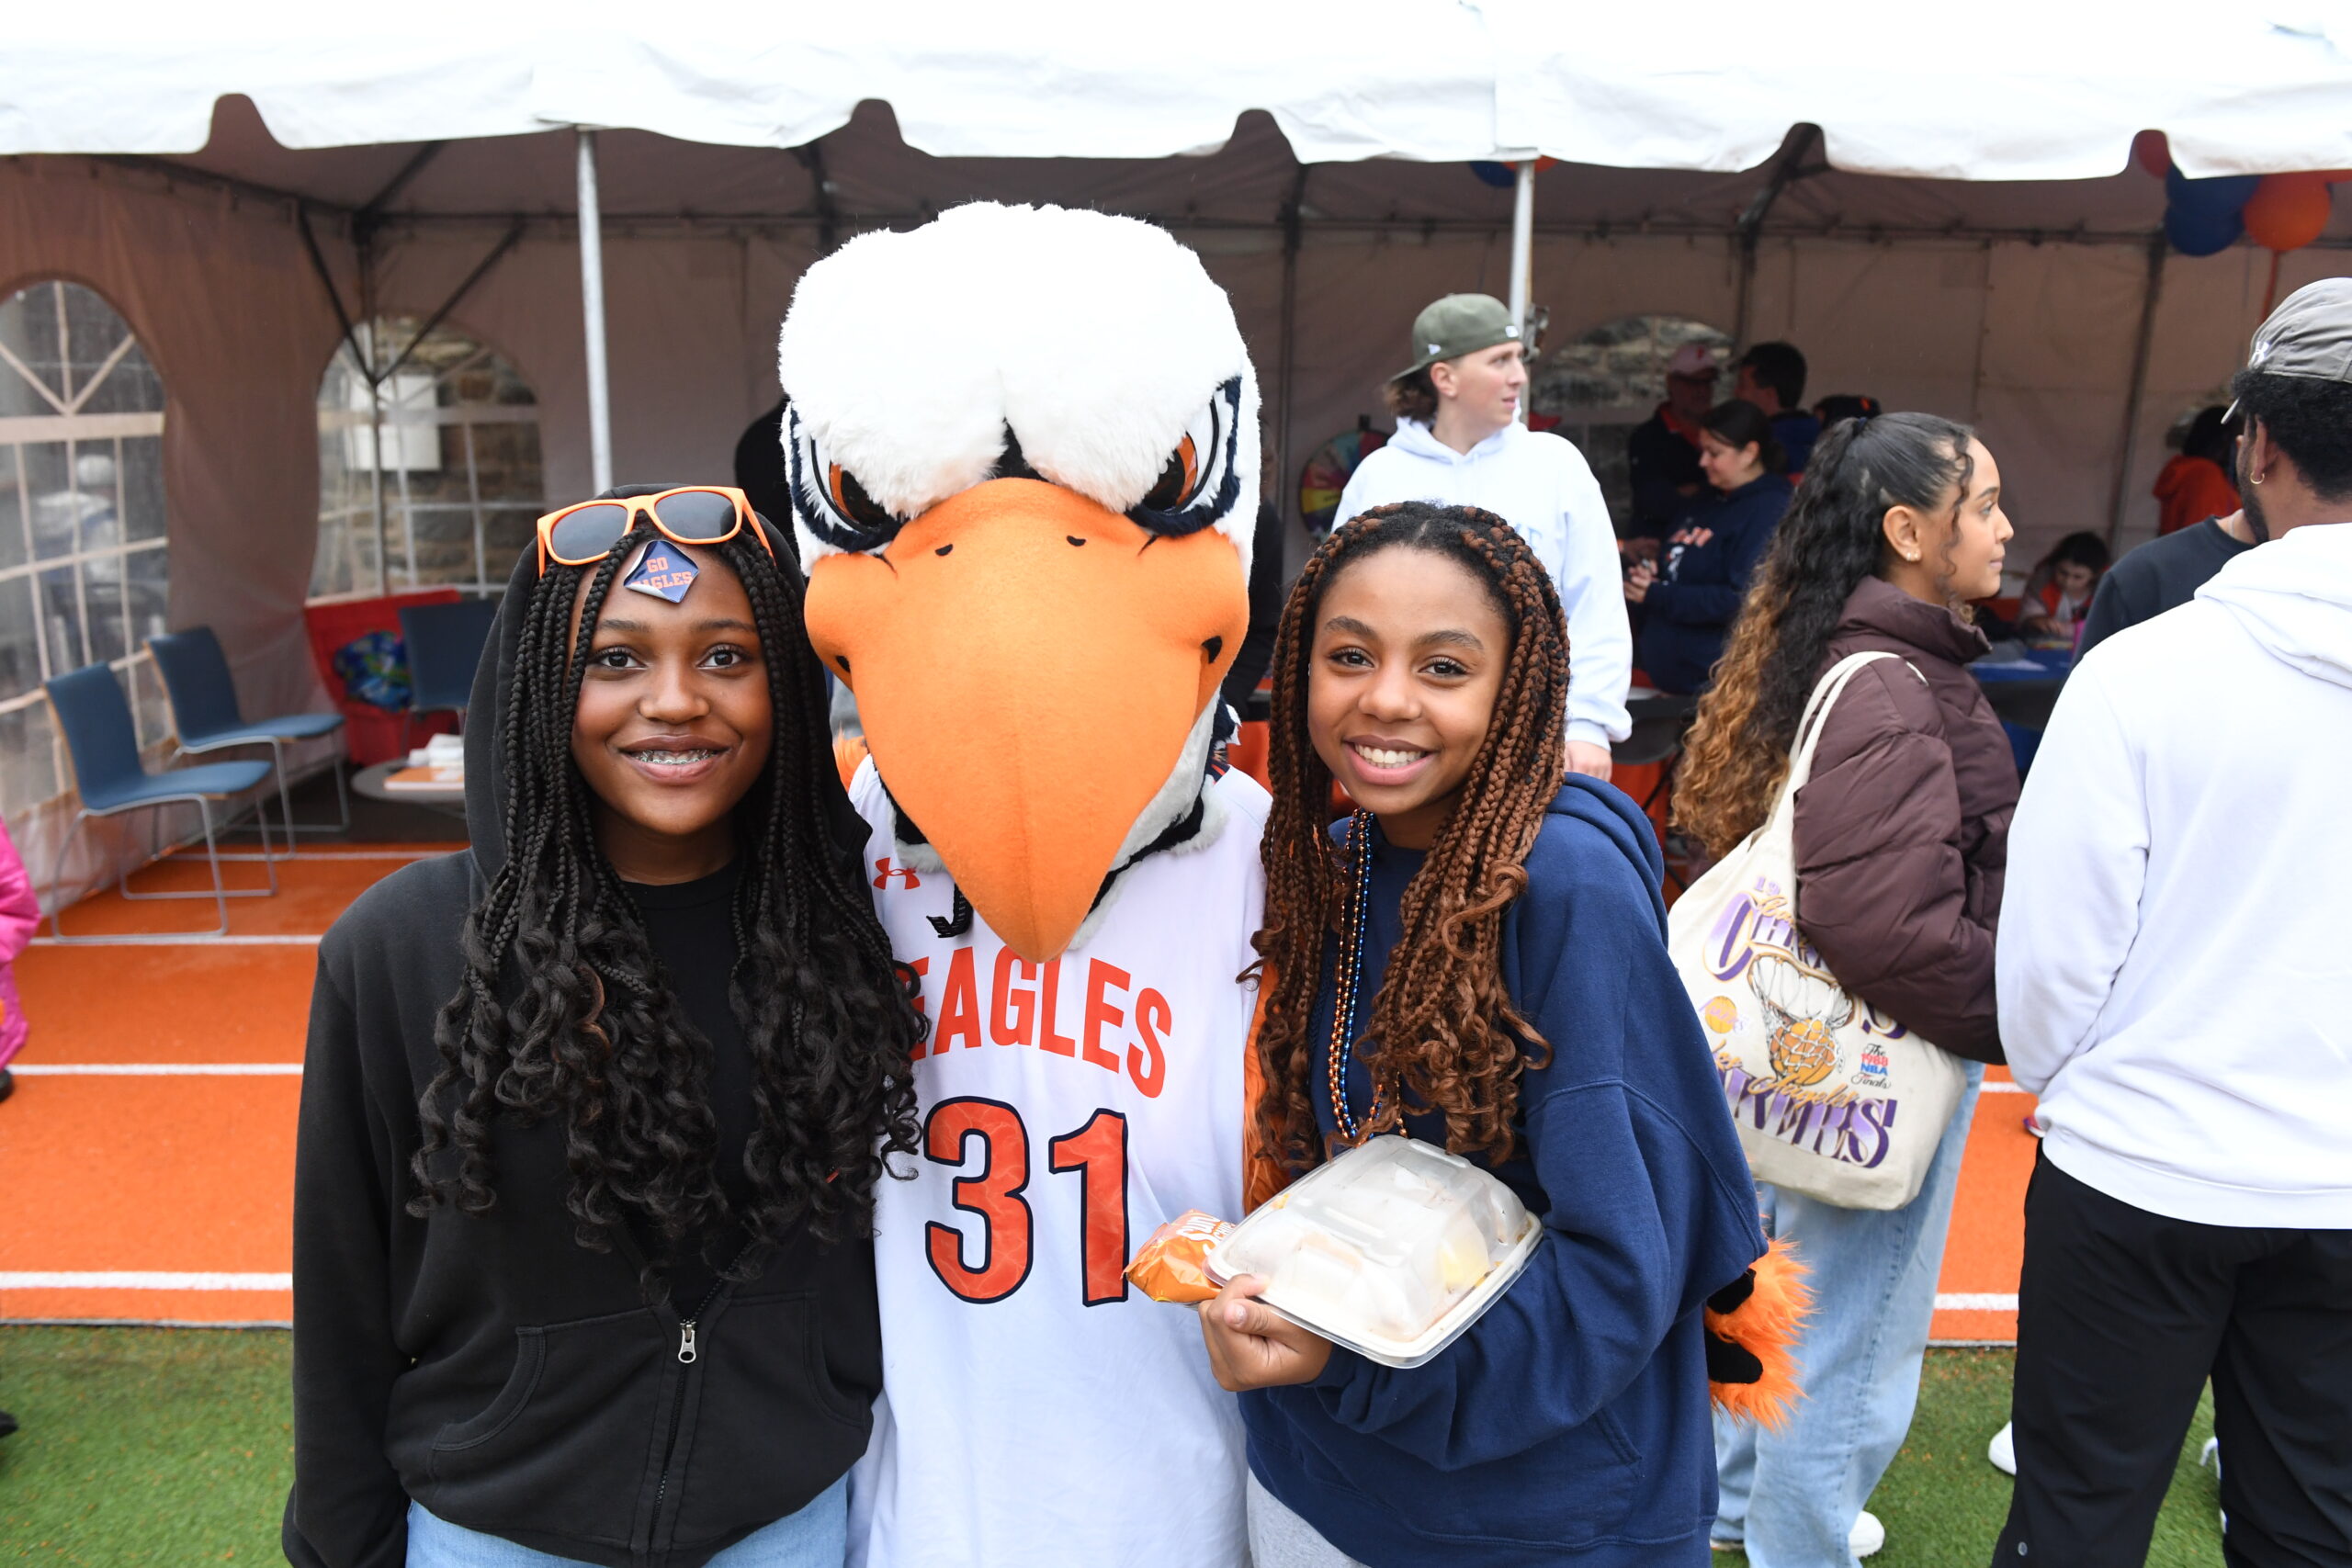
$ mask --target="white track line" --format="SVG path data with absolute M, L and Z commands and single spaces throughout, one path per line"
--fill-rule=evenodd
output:
M 448 848 L 429 848 L 410 851 L 395 850 L 359 850 L 304 851 L 291 856 L 277 856 L 277 864 L 299 864 L 305 862 L 398 860 L 410 861 L 438 857 L 458 852 Z M 202 853 L 167 855 L 153 864 L 205 864 Z M 258 852 L 244 852 L 234 863 L 258 863 Z M 223 851 L 223 862 L 231 862 L 231 852 Z
M 2017 1294 L 1981 1293 L 1939 1293 L 1935 1299 L 1935 1309 L 1941 1311 L 1990 1311 L 2013 1312 L 2018 1309 L 2018 1300 Z
M 2023 1086 L 2009 1080 L 1985 1080 L 1980 1086 L 1981 1092 L 1991 1093 L 2030 1093 Z
M 159 933 L 150 936 L 110 936 L 72 937 L 62 940 L 51 937 L 34 937 L 29 945 L 39 947 L 130 948 L 275 946 L 317 946 L 323 939 L 319 935 L 208 936 L 190 934 Z
M 304 1070 L 301 1063 L 237 1063 L 33 1064 L 17 1063 L 10 1069 L 16 1076 L 275 1076 L 278 1075 L 300 1076 Z
M 141 1271 L 30 1272 L 0 1272 L 0 1291 L 119 1289 L 152 1291 L 202 1292 L 250 1292 L 291 1291 L 291 1273 L 229 1273 Z

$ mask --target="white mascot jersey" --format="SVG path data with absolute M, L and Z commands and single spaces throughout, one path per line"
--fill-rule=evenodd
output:
M 910 870 L 890 856 L 892 807 L 869 761 L 854 782 L 852 798 L 870 827 L 867 875 L 894 952 L 919 972 L 932 1032 L 915 1068 L 922 1141 L 913 1180 L 876 1182 L 876 1244 L 886 1375 L 870 1448 L 854 1476 L 850 1562 L 877 1568 L 1195 1568 L 1246 1563 L 1243 1438 L 1236 1400 L 1213 1381 L 1194 1311 L 1146 1299 L 1123 1279 L 1129 1258 L 1156 1227 L 1190 1208 L 1238 1219 L 1242 1197 L 1245 1054 L 1256 993 L 1235 979 L 1250 963 L 1264 891 L 1258 850 L 1269 797 L 1238 769 L 1207 786 L 1226 820 L 1210 842 L 1149 856 L 1125 872 L 1091 931 L 1048 964 L 1023 962 L 977 915 L 963 936 L 940 937 L 930 919 L 949 920 L 956 887 L 944 872 Z

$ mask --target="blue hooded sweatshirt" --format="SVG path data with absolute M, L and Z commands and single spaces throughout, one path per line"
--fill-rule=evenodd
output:
M 1339 1348 L 1316 1382 L 1242 1395 L 1250 1467 L 1261 1484 L 1342 1551 L 1375 1568 L 1441 1562 L 1473 1568 L 1571 1563 L 1586 1568 L 1705 1562 L 1717 1497 L 1702 1334 L 1702 1304 L 1764 1252 L 1755 1194 L 1702 1028 L 1666 953 L 1660 852 L 1647 820 L 1613 787 L 1572 775 L 1552 805 L 1525 865 L 1529 886 L 1506 916 L 1501 958 L 1509 994 L 1551 1047 L 1548 1063 L 1523 1073 L 1512 1157 L 1494 1169 L 1542 1219 L 1546 1232 L 1522 1276 L 1463 1337 L 1422 1368 L 1394 1371 Z M 1359 1017 L 1367 1012 L 1398 935 L 1400 898 L 1423 856 L 1376 838 Z M 1335 953 L 1329 945 L 1313 1018 L 1317 1088 L 1329 1055 Z M 1351 1058 L 1345 1083 L 1352 1113 L 1367 1112 L 1373 1089 L 1364 1063 Z M 1408 1118 L 1411 1135 L 1443 1145 L 1442 1116 Z M 1331 1131 L 1328 1093 L 1316 1094 L 1317 1122 Z
M 1642 603 L 1636 663 L 1659 689 L 1678 694 L 1697 692 L 1707 682 L 1742 605 L 1753 574 L 1765 555 L 1792 501 L 1794 487 L 1782 476 L 1765 474 L 1726 494 L 1713 497 L 1685 513 L 1665 543 L 1658 575 Z

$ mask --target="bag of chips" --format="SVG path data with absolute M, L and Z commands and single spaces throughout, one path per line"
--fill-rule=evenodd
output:
M 1234 1223 L 1219 1220 L 1199 1210 L 1190 1210 L 1159 1227 L 1144 1243 L 1126 1270 L 1126 1279 L 1153 1300 L 1172 1304 L 1188 1304 L 1215 1298 L 1221 1287 L 1208 1276 L 1205 1260 L 1210 1248 L 1234 1230 Z

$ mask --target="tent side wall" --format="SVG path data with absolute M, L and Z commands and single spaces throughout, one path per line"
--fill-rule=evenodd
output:
M 1883 243 L 1860 239 L 1770 238 L 1758 251 L 1751 337 L 1792 339 L 1812 360 L 1808 398 L 1854 391 L 1976 424 L 2000 462 L 2017 537 L 2010 566 L 2020 571 L 2068 531 L 2107 531 L 2146 274 L 2145 252 L 2131 245 L 1962 240 Z M 799 273 L 817 255 L 813 230 L 802 227 L 737 232 L 613 233 L 606 242 L 616 476 L 625 482 L 725 476 L 737 435 L 775 400 L 774 336 Z M 1285 508 L 1295 514 L 1296 469 L 1315 446 L 1368 414 L 1385 427 L 1379 396 L 1414 311 L 1442 292 L 1508 286 L 1508 234 L 1333 229 L 1307 231 L 1300 254 L 1287 472 L 1274 479 Z M 2157 516 L 2150 491 L 2174 417 L 2226 382 L 2260 313 L 2267 255 L 2243 248 L 2206 260 L 2168 257 L 2124 495 L 2121 547 L 2152 536 Z M 585 495 L 589 466 L 576 253 L 559 226 L 519 245 L 469 295 L 451 318 L 516 361 L 538 391 L 548 496 Z M 1668 311 L 1729 328 L 1736 310 L 1737 252 L 1727 236 L 1538 237 L 1534 297 L 1551 310 L 1550 344 L 1624 315 Z M 1273 419 L 1280 400 L 1281 237 L 1278 230 L 1188 229 L 1175 227 L 1232 297 Z M 389 243 L 379 277 L 385 310 L 420 313 L 435 309 L 497 238 L 488 227 L 431 228 Z M 2342 251 L 2290 255 L 2280 288 L 2352 269 Z M 1291 538 L 1294 565 L 1306 541 Z
M 340 330 L 285 205 L 166 184 L 135 169 L 28 158 L 0 164 L 0 288 L 61 276 L 94 287 L 122 313 L 158 367 L 168 394 L 164 440 L 173 626 L 211 625 L 227 646 L 249 714 L 318 705 L 300 615 L 316 543 L 319 489 L 315 396 Z M 2064 532 L 2108 527 L 2147 274 L 2145 250 L 2131 244 L 1781 236 L 1764 239 L 1750 294 L 1750 337 L 1789 337 L 1812 358 L 1811 396 L 1854 390 L 1975 423 L 2002 463 L 2020 570 Z M 622 481 L 724 478 L 740 432 L 774 400 L 775 329 L 820 240 L 811 222 L 615 223 L 606 244 L 616 475 Z M 1274 481 L 1294 516 L 1297 467 L 1320 441 L 1374 414 L 1412 313 L 1442 291 L 1508 287 L 1508 230 L 1308 222 L 1298 256 L 1286 471 Z M 514 361 L 537 395 L 547 495 L 586 494 L 590 472 L 576 233 L 567 220 L 542 220 L 457 303 L 448 320 Z M 2123 490 L 2122 545 L 2154 532 L 2153 483 L 2171 421 L 2225 383 L 2261 310 L 2268 256 L 2243 246 L 2207 259 L 2166 258 Z M 1552 344 L 1627 314 L 1669 312 L 1731 327 L 1740 293 L 1736 246 L 1725 234 L 1568 236 L 1554 232 L 1536 240 L 1533 297 L 1550 309 Z M 1170 220 L 1232 297 L 1273 414 L 1281 407 L 1282 229 Z M 394 223 L 379 240 L 375 309 L 420 318 L 436 312 L 503 234 L 504 220 Z M 44 881 L 71 805 L 53 806 L 11 825 Z M 2315 249 L 2286 257 L 2279 288 L 2349 270 L 2344 250 Z M 138 856 L 119 834 L 63 882 L 74 893 Z M 355 257 L 347 239 L 331 223 L 319 238 L 356 312 Z
M 171 626 L 211 626 L 227 651 L 244 713 L 256 717 L 324 705 L 305 643 L 301 614 L 316 535 L 318 497 L 316 388 L 338 331 L 288 208 L 186 189 L 74 160 L 11 159 L 0 164 L 0 297 L 45 279 L 67 279 L 96 290 L 122 315 L 157 368 L 167 394 L 163 440 Z M 74 806 L 69 795 L 22 813 L 8 824 L 48 899 L 71 898 L 144 860 L 148 829 L 136 817 L 92 825 L 72 867 L 54 863 Z M 196 830 L 193 808 L 173 807 L 166 839 Z M 322 232 L 326 254 L 349 261 L 348 245 Z

